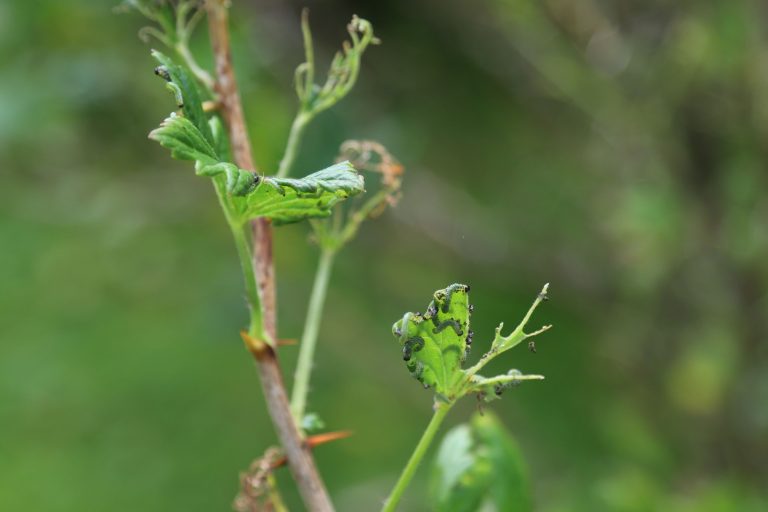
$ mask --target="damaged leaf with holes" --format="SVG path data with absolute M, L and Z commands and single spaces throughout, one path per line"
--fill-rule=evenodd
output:
M 424 313 L 406 313 L 402 319 L 393 325 L 393 332 L 398 338 L 403 350 L 403 358 L 412 374 L 416 378 L 426 387 L 432 387 L 438 394 L 450 399 L 457 382 L 462 378 L 461 365 L 466 356 L 469 338 L 471 344 L 471 336 L 469 327 L 470 309 L 468 299 L 469 286 L 461 284 L 454 284 L 446 288 L 435 292 L 432 300 Z
M 451 403 L 467 394 L 475 394 L 486 402 L 498 398 L 505 390 L 526 380 L 542 380 L 542 375 L 527 375 L 515 369 L 492 377 L 485 377 L 477 373 L 492 359 L 523 341 L 539 334 L 551 326 L 546 326 L 532 333 L 525 333 L 525 326 L 539 303 L 545 300 L 548 286 L 544 287 L 519 325 L 507 336 L 502 335 L 503 323 L 496 329 L 496 335 L 489 349 L 473 367 L 462 369 L 473 342 L 473 333 L 470 329 L 470 318 L 473 308 L 469 303 L 469 286 L 462 284 L 454 284 L 435 292 L 432 300 L 424 313 L 406 313 L 393 327 L 393 332 L 402 347 L 403 358 L 411 374 L 427 388 L 433 388 L 439 399 Z

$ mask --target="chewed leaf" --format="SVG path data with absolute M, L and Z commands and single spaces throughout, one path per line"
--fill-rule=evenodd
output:
M 538 335 L 550 329 L 552 325 L 546 325 L 533 332 L 525 332 L 524 330 L 533 313 L 541 302 L 548 300 L 548 292 L 549 284 L 546 283 L 525 316 L 514 331 L 505 337 L 501 334 L 504 324 L 502 323 L 496 328 L 496 335 L 492 344 L 492 349 L 498 354 L 506 351 L 514 347 L 524 340 Z M 535 352 L 535 345 L 531 344 L 531 350 Z
M 538 304 L 546 299 L 546 285 L 523 320 L 511 335 L 505 337 L 500 334 L 503 324 L 498 328 L 490 349 L 471 368 L 461 368 L 472 346 L 474 333 L 470 329 L 470 318 L 473 308 L 468 301 L 468 285 L 454 284 L 434 293 L 434 298 L 424 313 L 407 313 L 393 325 L 393 333 L 401 345 L 403 357 L 411 374 L 427 388 L 433 388 L 439 400 L 451 403 L 468 394 L 475 394 L 488 401 L 498 398 L 504 390 L 526 380 L 542 380 L 542 375 L 525 375 L 516 370 L 489 378 L 481 376 L 479 372 L 485 365 L 523 340 L 547 330 L 550 325 L 529 334 L 524 331 L 524 327 Z
M 523 374 L 518 370 L 512 368 L 507 374 L 489 378 L 476 374 L 471 377 L 468 393 L 476 393 L 478 397 L 488 402 L 500 398 L 503 392 L 509 388 L 517 386 L 524 381 L 533 380 L 542 380 L 545 378 L 541 375 L 527 375 Z
M 470 310 L 468 299 L 469 286 L 461 284 L 453 284 L 447 288 L 434 292 L 434 299 L 429 305 L 425 313 L 406 313 L 403 318 L 394 324 L 393 331 L 403 348 L 403 357 L 411 374 L 427 387 L 432 387 L 439 394 L 448 399 L 453 399 L 452 392 L 464 374 L 461 369 L 468 345 Z
M 241 198 L 235 198 L 235 207 L 246 218 L 265 217 L 272 219 L 275 224 L 287 224 L 310 218 L 328 217 L 334 205 L 345 198 L 361 193 L 364 189 L 364 179 L 349 162 L 342 162 L 299 179 L 264 178 L 258 188 L 251 193 Z

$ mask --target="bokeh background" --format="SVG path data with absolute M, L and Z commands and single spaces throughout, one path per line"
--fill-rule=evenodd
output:
M 768 4 L 759 1 L 393 0 L 388 2 L 255 0 L 234 2 L 234 54 L 257 161 L 263 170 L 275 170 L 296 105 L 292 87 L 293 69 L 302 59 L 298 12 L 308 4 L 322 69 L 343 38 L 352 13 L 371 19 L 384 43 L 366 53 L 359 85 L 340 105 L 318 117 L 307 133 L 297 168 L 309 172 L 330 164 L 345 138 L 377 139 L 407 166 L 403 198 L 397 209 L 370 223 L 336 261 L 309 403 L 331 429 L 354 429 L 355 437 L 317 449 L 318 462 L 340 511 L 377 510 L 430 417 L 431 396 L 409 377 L 389 326 L 407 310 L 423 310 L 433 290 L 456 281 L 471 283 L 476 355 L 501 320 L 514 325 L 544 282 L 551 282 L 551 300 L 538 311 L 533 324 L 556 324 L 539 341 L 537 355 L 518 348 L 496 366 L 546 374 L 547 381 L 520 386 L 491 407 L 515 435 L 527 460 L 537 511 L 768 511 Z M 275 441 L 252 363 L 236 333 L 247 321 L 236 255 L 209 184 L 145 137 L 174 106 L 137 34 L 144 18 L 113 13 L 114 1 L 11 0 L 0 4 L 0 509 L 10 511 L 227 511 L 238 487 L 237 473 Z M 276 238 L 281 337 L 299 337 L 316 260 L 306 224 L 280 228 Z M 405 511 L 427 510 L 424 469 L 402 504 Z M 477 406 L 469 399 L 448 418 L 451 425 L 466 419 Z M 210 63 L 205 30 L 194 40 L 201 60 Z M 290 377 L 297 348 L 285 347 L 280 355 Z M 296 511 L 301 507 L 288 478 L 281 474 L 284 491 Z

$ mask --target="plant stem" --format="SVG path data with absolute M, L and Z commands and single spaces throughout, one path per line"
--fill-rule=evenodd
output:
M 251 242 L 247 232 L 244 227 L 236 224 L 231 225 L 233 236 L 242 268 L 246 291 L 246 296 L 249 307 L 250 320 L 249 335 L 253 337 L 259 337 L 263 329 L 261 306 L 258 293 L 250 247 Z
M 291 409 L 297 422 L 301 422 L 304 415 L 311 371 L 321 318 L 331 272 L 336 251 L 322 247 L 309 304 L 300 346 L 300 350 L 294 380 L 291 402 Z
M 420 463 L 427 451 L 446 415 L 454 403 L 436 401 L 433 416 L 391 493 L 384 505 L 381 512 L 394 512 L 404 492 L 411 481 Z
M 262 324 L 261 333 L 253 332 L 253 336 L 261 334 L 266 342 L 251 350 L 256 362 L 268 410 L 287 458 L 289 466 L 306 507 L 312 512 L 331 512 L 333 507 L 317 470 L 309 448 L 302 438 L 291 413 L 275 348 L 276 332 L 276 308 L 271 225 L 268 220 L 261 218 L 252 222 L 253 236 L 253 251 L 244 251 L 239 241 L 238 251 L 241 257 L 248 255 L 253 261 L 242 262 L 247 287 L 252 270 L 260 300 Z M 205 5 L 208 15 L 210 35 L 216 70 L 216 89 L 220 96 L 222 112 L 228 131 L 235 163 L 241 168 L 256 171 L 252 155 L 238 90 L 231 61 L 228 20 L 227 0 L 208 0 Z
M 285 178 L 289 173 L 298 153 L 298 150 L 303 132 L 310 119 L 310 115 L 302 109 L 296 116 L 292 124 L 287 143 L 284 155 L 280 162 L 276 177 Z

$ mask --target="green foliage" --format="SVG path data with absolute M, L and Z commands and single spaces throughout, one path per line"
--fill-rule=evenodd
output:
M 158 51 L 152 50 L 152 56 L 161 64 L 154 70 L 157 75 L 166 80 L 168 89 L 173 93 L 178 107 L 182 109 L 185 115 L 200 132 L 209 143 L 214 144 L 212 132 L 202 106 L 202 95 L 197 85 L 184 67 L 175 63 L 172 59 Z
M 223 175 L 227 192 L 237 197 L 231 197 L 233 211 L 241 222 L 256 217 L 268 217 L 280 225 L 314 217 L 325 217 L 330 215 L 332 207 L 339 201 L 363 191 L 363 179 L 349 162 L 342 162 L 299 179 L 263 178 L 254 173 L 241 169 L 229 162 L 220 161 L 212 147 L 188 118 L 173 114 L 149 134 L 151 138 L 170 150 L 174 158 L 194 161 L 197 174 L 217 178 Z
M 450 430 L 443 439 L 433 465 L 430 489 L 431 498 L 435 512 L 472 512 L 477 510 L 490 511 L 509 511 L 524 512 L 531 509 L 528 482 L 523 458 L 513 438 L 492 413 L 474 414 L 469 424 L 461 424 Z
M 466 370 L 461 369 L 472 343 L 473 333 L 470 329 L 470 316 L 473 310 L 468 301 L 469 285 L 454 284 L 444 289 L 436 291 L 425 313 L 407 313 L 393 325 L 393 332 L 403 348 L 403 357 L 411 374 L 427 388 L 433 388 L 440 400 L 451 403 L 467 394 L 476 394 L 487 401 L 497 398 L 504 390 L 525 380 L 539 380 L 544 378 L 539 375 L 525 375 L 514 369 L 505 374 L 485 378 L 477 373 L 484 365 L 497 356 L 515 346 L 525 339 L 534 337 L 552 326 L 546 326 L 532 333 L 525 333 L 524 329 L 533 312 L 540 302 L 546 299 L 548 284 L 543 288 L 521 323 L 509 336 L 501 336 L 503 322 L 496 330 L 496 336 L 489 351 L 485 353 L 477 364 Z
M 349 162 L 342 162 L 299 179 L 262 177 L 250 171 L 238 168 L 234 163 L 224 161 L 213 148 L 221 145 L 212 134 L 223 132 L 217 127 L 214 131 L 202 108 L 201 95 L 196 84 L 184 67 L 159 52 L 153 52 L 153 56 L 162 64 L 156 72 L 167 81 L 184 116 L 173 113 L 161 123 L 160 127 L 152 131 L 149 137 L 169 149 L 174 158 L 194 161 L 197 175 L 213 177 L 227 192 L 226 204 L 230 218 L 240 224 L 255 217 L 266 217 L 278 224 L 286 224 L 310 218 L 328 217 L 335 203 L 364 191 L 364 179 Z
M 233 198 L 233 203 L 243 218 L 266 217 L 272 219 L 276 225 L 291 223 L 310 218 L 321 218 L 331 216 L 332 209 L 338 202 L 364 191 L 364 179 L 349 162 L 342 162 L 299 179 L 289 179 L 266 177 L 261 180 L 263 184 L 243 198 Z
M 361 59 L 364 52 L 370 44 L 378 44 L 379 40 L 374 37 L 373 28 L 370 22 L 354 15 L 347 27 L 351 42 L 345 41 L 342 46 L 342 50 L 335 54 L 330 66 L 325 83 L 321 86 L 314 83 L 315 68 L 313 44 L 308 19 L 308 11 L 305 10 L 302 17 L 302 29 L 304 40 L 306 61 L 298 66 L 295 73 L 296 92 L 301 102 L 301 110 L 311 117 L 331 107 L 349 93 L 356 81 L 359 73 Z

